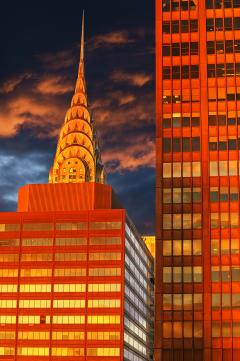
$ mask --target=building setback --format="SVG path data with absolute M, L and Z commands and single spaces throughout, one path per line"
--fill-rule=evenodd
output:
M 240 0 L 156 0 L 156 81 L 157 173 L 156 215 L 157 220 L 156 263 L 156 293 L 155 360 L 160 361 L 190 360 L 199 361 L 221 360 L 240 361 L 240 257 L 239 253 L 240 229 L 239 221 L 240 127 Z
M 152 359 L 153 347 L 153 259 L 139 234 L 123 208 L 119 204 L 110 186 L 105 184 L 105 174 L 101 159 L 94 128 L 89 115 L 86 92 L 84 68 L 84 40 L 82 35 L 81 55 L 76 89 L 61 131 L 53 166 L 49 176 L 49 184 L 28 185 L 20 189 L 17 212 L 0 214 L 0 360 L 15 361 L 101 360 L 118 361 L 122 360 L 147 361 Z

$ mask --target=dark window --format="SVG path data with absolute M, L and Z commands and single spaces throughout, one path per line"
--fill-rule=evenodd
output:
M 223 77 L 225 74 L 225 65 L 223 64 L 216 64 L 216 76 L 219 77 Z
M 223 18 L 217 18 L 216 17 L 215 22 L 216 31 L 222 31 L 223 29 Z
M 172 121 L 174 129 L 175 128 L 180 128 L 181 126 L 181 119 L 178 117 L 174 117 Z
M 172 24 L 172 33 L 179 33 L 179 21 L 173 21 Z
M 230 101 L 234 101 L 235 99 L 235 94 L 227 94 L 227 100 Z
M 168 44 L 164 45 L 163 46 L 163 56 L 170 56 L 170 45 Z
M 169 118 L 165 119 L 163 119 L 163 128 L 170 128 L 171 126 L 171 119 Z
M 179 56 L 180 54 L 180 44 L 176 43 L 173 43 L 172 46 L 172 56 Z
M 171 138 L 164 138 L 163 141 L 163 152 L 171 152 Z
M 216 41 L 216 53 L 219 54 L 224 53 L 224 42 L 222 41 Z
M 240 8 L 240 4 L 239 0 L 233 0 L 233 8 Z
M 219 144 L 219 150 L 227 150 L 227 142 L 225 141 L 220 141 Z
M 179 95 L 173 95 L 172 98 L 172 102 L 176 104 L 179 104 L 181 101 L 181 96 Z
M 208 64 L 207 69 L 208 78 L 214 78 L 216 75 L 215 68 L 215 64 Z
M 209 142 L 209 150 L 212 151 L 216 151 L 217 149 L 217 142 Z
M 188 117 L 183 117 L 182 119 L 183 127 L 190 127 L 190 118 Z
M 228 118 L 228 125 L 235 125 L 236 123 L 236 118 Z
M 235 70 L 236 76 L 239 76 L 240 74 L 240 63 L 237 63 L 235 64 L 236 68 L 236 72 Z
M 198 127 L 200 124 L 200 118 L 198 117 L 193 117 L 192 120 L 192 127 Z
M 234 76 L 234 64 L 232 63 L 227 63 L 226 66 L 226 76 L 230 77 L 233 76 Z
M 189 55 L 189 43 L 182 43 L 181 46 L 181 55 Z
M 232 40 L 228 40 L 225 42 L 226 52 L 227 53 L 233 53 L 234 49 L 233 51 L 233 41 Z
M 195 10 L 196 8 L 196 0 L 190 0 L 190 10 Z
M 191 151 L 190 144 L 190 138 L 182 138 L 182 144 L 183 152 L 189 152 Z
M 163 12 L 171 11 L 170 10 L 170 0 L 163 0 L 162 7 Z
M 213 126 L 217 125 L 217 119 L 216 115 L 210 115 L 209 114 L 208 119 L 209 126 Z
M 224 202 L 228 201 L 228 193 L 220 193 L 220 202 Z
M 183 67 L 182 65 L 182 78 L 184 79 L 188 79 L 189 77 L 189 66 L 188 65 L 184 65 Z
M 214 5 L 213 4 L 213 0 L 206 0 L 206 8 L 208 9 L 212 9 Z
M 197 32 L 198 30 L 198 20 L 190 20 L 190 32 Z
M 211 191 L 210 194 L 210 201 L 213 202 L 217 202 L 218 200 L 218 192 L 216 191 Z
M 224 18 L 224 26 L 225 30 L 232 30 L 233 29 L 232 26 L 232 18 Z
M 170 79 L 170 67 L 163 67 L 163 79 Z
M 173 138 L 172 143 L 172 148 L 173 152 L 180 152 L 181 150 L 181 139 L 177 138 Z
M 214 54 L 215 52 L 215 42 L 213 41 L 208 41 L 207 44 L 207 54 Z
M 163 96 L 163 104 L 171 104 L 172 97 L 170 96 Z
M 232 0 L 224 0 L 224 8 L 231 8 L 232 6 Z
M 237 17 L 233 18 L 234 29 L 236 30 L 240 30 L 240 17 Z
M 215 0 L 215 4 L 214 8 L 217 9 L 223 8 L 222 7 L 222 0 Z
M 198 65 L 191 65 L 191 78 L 199 78 L 199 69 Z
M 193 138 L 192 139 L 192 151 L 199 151 L 200 149 L 200 139 L 199 137 L 195 137 Z
M 181 32 L 184 33 L 188 33 L 189 31 L 189 21 L 185 20 L 182 20 L 181 23 Z
M 190 45 L 190 54 L 193 55 L 198 55 L 198 43 L 196 42 L 191 42 Z
M 206 27 L 207 31 L 211 32 L 209 31 L 214 31 L 214 19 L 210 18 L 212 19 L 207 19 L 206 23 Z
M 173 66 L 172 69 L 172 78 L 175 79 L 180 79 L 180 66 Z
M 223 126 L 227 125 L 226 124 L 226 116 L 224 115 L 218 115 L 218 125 Z
M 46 316 L 40 316 L 40 324 L 45 324 L 46 322 Z
M 181 1 L 181 9 L 186 11 L 187 10 L 188 10 L 189 5 L 188 1 Z
M 237 143 L 236 139 L 229 139 L 228 142 L 228 146 L 229 150 L 236 150 L 237 148 Z
M 234 50 L 236 53 L 240 53 L 240 40 L 235 40 L 234 43 Z
M 179 9 L 179 1 L 177 0 L 172 0 L 171 6 L 171 10 L 174 11 L 180 10 Z
M 162 28 L 163 32 L 163 33 L 168 34 L 170 33 L 170 23 L 168 20 L 167 22 L 163 22 Z
M 230 196 L 230 201 L 238 201 L 238 193 L 231 193 Z

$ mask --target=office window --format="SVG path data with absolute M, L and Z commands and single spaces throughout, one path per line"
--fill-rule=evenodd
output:
M 211 278 L 213 282 L 219 282 L 221 279 L 220 271 L 220 267 L 218 266 L 212 266 L 211 271 Z
M 91 253 L 90 251 L 89 256 L 89 260 L 92 261 L 108 261 L 121 260 L 121 252 L 99 252 Z
M 60 223 L 56 223 L 56 230 L 66 231 L 67 230 L 73 230 L 71 231 L 78 230 L 86 230 L 87 228 L 87 222 L 62 222 Z
M 212 337 L 220 337 L 221 335 L 221 325 L 220 321 L 212 321 Z
M 232 266 L 232 281 L 235 282 L 239 282 L 240 280 L 240 267 L 238 266 Z
M 23 226 L 23 230 L 26 231 L 50 231 L 54 229 L 54 227 L 53 223 L 24 223 Z
M 111 276 L 115 277 L 117 276 L 121 276 L 121 268 L 115 268 L 117 267 L 109 268 L 103 267 L 101 268 L 95 267 L 93 268 L 89 268 L 88 272 L 89 276 L 102 277 L 107 277 Z
M 172 254 L 172 241 L 168 240 L 164 240 L 163 243 L 163 256 L 171 256 Z
M 202 267 L 198 266 L 194 266 L 196 267 L 193 267 L 193 281 L 196 282 L 202 282 Z
M 90 237 L 89 242 L 89 244 L 94 245 L 120 245 L 121 243 L 121 237 L 111 237 L 113 236 L 106 237 L 98 236 L 96 237 Z
M 170 267 L 163 267 L 163 282 L 166 283 L 171 283 L 172 281 L 172 268 Z
M 15 247 L 19 246 L 19 239 L 0 239 L 0 247 Z
M 228 266 L 222 266 L 222 267 L 221 271 L 222 270 L 221 276 L 222 274 L 222 281 L 225 282 L 230 282 L 231 278 L 230 267 Z
M 116 331 L 104 331 L 102 332 L 87 332 L 87 339 L 90 340 L 120 340 L 120 332 Z
M 121 290 L 121 284 L 88 284 L 88 292 L 120 292 Z
M 240 309 L 240 294 L 237 294 L 233 293 L 232 296 L 232 308 L 236 309 Z
M 90 229 L 94 230 L 115 229 L 121 229 L 122 223 L 120 221 L 117 221 L 113 222 L 90 222 Z
M 120 315 L 90 315 L 92 316 L 87 316 L 87 320 L 88 324 L 120 324 Z
M 212 294 L 212 309 L 215 310 L 220 308 L 221 304 L 221 298 L 219 293 L 216 293 Z
M 62 246 L 73 246 L 86 245 L 87 243 L 87 239 L 84 237 L 76 237 L 72 238 L 67 237 L 63 238 L 62 237 L 60 238 L 56 238 L 55 245 Z
M 60 348 L 53 347 L 52 350 L 52 356 L 69 356 L 67 357 L 76 356 L 84 356 L 84 348 L 80 348 L 66 347 L 58 347 Z
M 180 240 L 174 240 L 173 243 L 173 255 L 176 256 L 181 256 L 182 254 L 182 241 Z
M 163 310 L 167 311 L 172 309 L 172 294 L 163 294 Z
M 94 357 L 98 356 L 101 357 L 107 356 L 112 357 L 120 356 L 120 348 L 102 348 L 98 347 L 100 348 L 88 348 L 87 351 L 87 356 Z

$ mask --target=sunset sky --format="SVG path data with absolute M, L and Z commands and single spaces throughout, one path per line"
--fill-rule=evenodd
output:
M 47 2 L 9 2 L 1 6 L 0 37 L 1 46 L 0 71 L 0 211 L 16 211 L 17 189 L 27 183 L 47 183 L 49 169 L 52 164 L 59 132 L 74 89 L 78 65 L 82 10 L 85 9 L 86 34 L 86 78 L 89 104 L 97 127 L 102 153 L 102 157 L 107 169 L 108 183 L 112 185 L 140 231 L 149 234 L 154 232 L 154 195 L 155 191 L 154 168 L 155 164 L 154 143 L 154 1 L 144 0 L 105 0 L 71 1 L 63 2 L 51 0 Z

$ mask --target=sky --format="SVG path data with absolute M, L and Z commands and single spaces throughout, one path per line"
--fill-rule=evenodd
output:
M 18 188 L 29 183 L 47 183 L 49 170 L 52 165 L 59 133 L 74 90 L 78 67 L 82 12 L 85 8 L 85 55 L 86 78 L 89 106 L 97 129 L 102 155 L 102 159 L 106 167 L 108 183 L 112 185 L 139 231 L 144 234 L 154 234 L 155 165 L 154 88 L 154 0 L 109 0 L 47 1 L 14 1 L 1 3 L 0 24 L 0 42 L 1 46 L 0 63 L 0 211 L 16 211 Z

